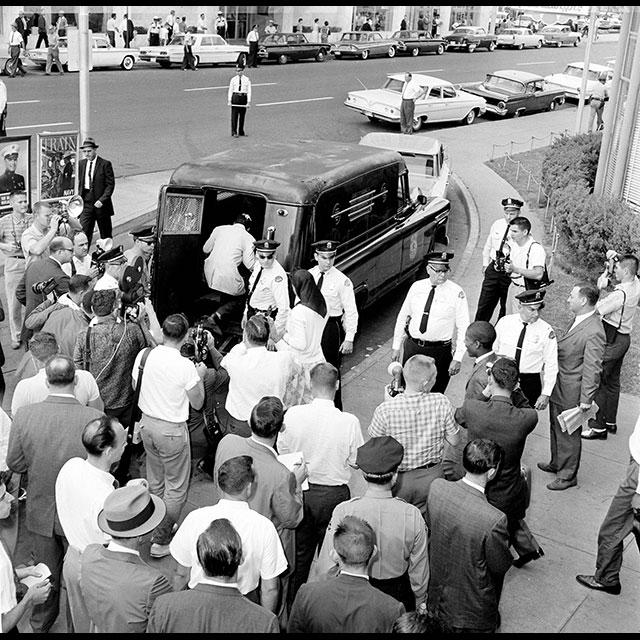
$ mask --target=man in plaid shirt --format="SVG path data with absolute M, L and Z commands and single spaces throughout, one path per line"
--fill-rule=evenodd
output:
M 393 490 L 393 494 L 418 507 L 424 516 L 430 484 L 436 477 L 443 477 L 442 456 L 445 440 L 454 447 L 459 441 L 459 429 L 454 420 L 454 410 L 448 398 L 440 393 L 431 393 L 437 373 L 434 359 L 428 356 L 416 355 L 408 359 L 403 370 L 406 385 L 405 392 L 383 403 L 376 408 L 368 432 L 371 437 L 391 436 L 404 446 L 404 457 L 398 469 L 398 478 Z

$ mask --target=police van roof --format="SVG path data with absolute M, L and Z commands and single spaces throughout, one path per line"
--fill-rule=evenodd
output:
M 291 142 L 257 142 L 248 147 L 240 143 L 233 148 L 210 155 L 197 162 L 190 162 L 180 165 L 173 173 L 170 180 L 171 185 L 190 187 L 216 187 L 227 191 L 264 194 L 268 199 L 275 202 L 307 204 L 315 202 L 320 193 L 328 187 L 340 184 L 378 167 L 393 164 L 400 164 L 404 170 L 404 159 L 394 151 L 370 148 L 355 144 L 316 140 L 299 140 Z

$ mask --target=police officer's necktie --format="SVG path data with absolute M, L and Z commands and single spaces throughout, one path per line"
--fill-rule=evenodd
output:
M 515 354 L 515 360 L 519 369 L 520 366 L 520 362 L 522 350 L 522 347 L 524 340 L 528 324 L 525 322 L 523 322 L 523 327 L 520 333 L 516 347 Z
M 238 81 L 238 92 L 241 92 L 242 86 L 242 81 L 241 83 L 242 77 L 243 76 L 239 76 Z
M 317 286 L 320 291 L 322 290 L 322 287 L 324 279 L 324 272 L 321 272 L 320 276 L 317 283 Z
M 247 299 L 247 302 L 250 303 L 251 298 L 260 280 L 263 271 L 263 267 L 260 267 L 260 269 L 251 289 L 251 290 Z
M 435 292 L 436 285 L 431 285 L 431 290 L 429 293 L 424 309 L 419 329 L 420 333 L 423 334 L 426 332 L 427 325 L 432 304 Z

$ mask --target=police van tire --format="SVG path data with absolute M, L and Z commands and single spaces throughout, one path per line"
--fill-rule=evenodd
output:
M 488 46 L 488 51 L 490 52 L 494 51 L 497 47 L 497 46 L 496 42 L 492 41 L 491 41 Z

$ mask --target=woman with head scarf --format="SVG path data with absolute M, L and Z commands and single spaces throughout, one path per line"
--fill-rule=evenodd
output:
M 298 301 L 289 313 L 284 334 L 275 344 L 277 350 L 288 350 L 292 352 L 297 362 L 301 365 L 304 375 L 304 387 L 301 391 L 301 404 L 311 401 L 310 372 L 315 365 L 326 361 L 321 348 L 321 339 L 327 319 L 327 310 L 326 303 L 311 274 L 306 270 L 301 269 L 294 272 L 291 282 Z

